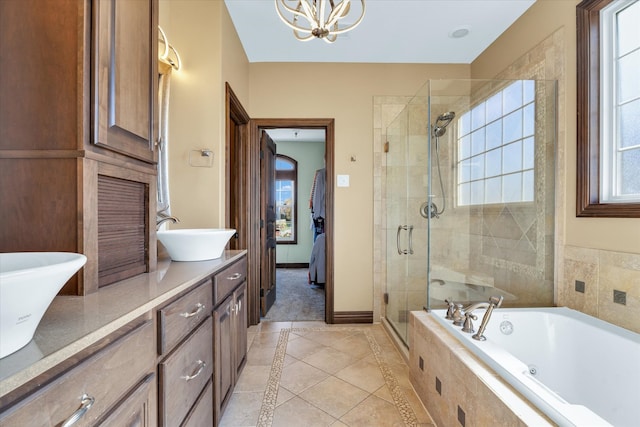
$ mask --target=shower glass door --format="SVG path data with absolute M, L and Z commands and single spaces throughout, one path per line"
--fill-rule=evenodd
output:
M 408 345 L 408 323 L 410 311 L 423 309 L 426 297 L 427 253 L 427 220 L 420 215 L 420 207 L 427 201 L 428 173 L 428 140 L 427 125 L 428 119 L 426 97 L 414 96 L 386 129 L 388 149 L 385 155 L 386 167 L 385 184 L 386 206 L 386 318 L 403 341 Z

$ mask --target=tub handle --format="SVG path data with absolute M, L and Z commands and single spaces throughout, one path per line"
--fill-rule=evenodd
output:
M 471 313 L 465 313 L 464 316 L 464 323 L 462 329 L 462 331 L 467 333 L 471 333 L 475 332 L 474 329 L 473 325 L 472 320 L 477 320 L 477 316 Z

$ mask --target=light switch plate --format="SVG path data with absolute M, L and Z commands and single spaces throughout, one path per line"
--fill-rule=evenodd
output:
M 349 187 L 349 180 L 350 176 L 348 175 L 337 175 L 337 186 L 340 187 Z

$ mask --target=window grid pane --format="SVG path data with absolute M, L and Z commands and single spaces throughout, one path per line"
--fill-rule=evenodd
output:
M 458 206 L 504 203 L 531 202 L 534 198 L 534 180 L 535 86 L 535 81 L 515 81 L 498 93 L 493 95 L 460 116 L 458 120 Z
M 638 173 L 640 169 L 640 114 L 640 79 L 636 76 L 640 67 L 640 33 L 637 22 L 640 17 L 640 2 L 636 2 L 626 7 L 615 6 L 611 11 L 601 14 L 604 23 L 603 28 L 609 29 L 603 33 L 604 45 L 611 48 L 603 50 L 604 60 L 613 65 L 609 84 L 602 84 L 604 92 L 602 98 L 604 103 L 601 107 L 601 112 L 612 111 L 613 115 L 600 118 L 603 124 L 604 144 L 601 148 L 602 152 L 601 163 L 601 202 L 607 203 L 640 201 L 640 189 Z

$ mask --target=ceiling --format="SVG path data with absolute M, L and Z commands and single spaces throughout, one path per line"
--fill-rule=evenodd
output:
M 250 62 L 343 62 L 366 63 L 450 63 L 469 64 L 535 2 L 535 0 L 366 0 L 366 16 L 357 28 L 339 37 L 335 43 L 329 44 L 317 39 L 306 42 L 297 41 L 292 32 L 278 17 L 273 0 L 224 0 Z M 449 36 L 454 30 L 466 27 L 469 31 L 467 37 L 457 38 Z M 352 13 L 359 9 L 359 0 L 352 0 Z
M 266 131 L 274 142 L 320 142 L 325 141 L 325 129 L 308 129 L 286 128 L 279 128 L 277 129 L 270 129 Z

